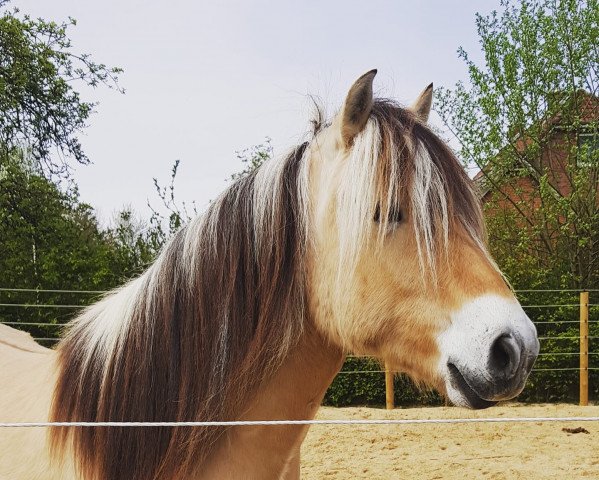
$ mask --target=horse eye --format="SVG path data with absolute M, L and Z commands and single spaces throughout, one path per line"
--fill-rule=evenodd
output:
M 401 210 L 399 207 L 394 207 L 389 211 L 388 218 L 388 223 L 400 223 L 403 218 Z M 376 223 L 380 222 L 380 205 L 377 204 L 374 214 L 373 218 Z
M 401 210 L 397 207 L 392 209 L 389 213 L 388 219 L 389 223 L 399 223 L 401 222 L 403 218 Z

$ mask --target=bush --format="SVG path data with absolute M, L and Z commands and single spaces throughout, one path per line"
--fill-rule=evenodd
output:
M 384 406 L 386 402 L 384 369 L 377 360 L 370 358 L 364 358 L 348 357 L 338 375 L 332 383 L 325 396 L 323 404 L 337 407 L 357 405 Z M 433 392 L 421 390 L 405 375 L 397 375 L 394 380 L 395 405 L 400 406 L 427 405 L 439 405 L 443 403 L 440 396 Z

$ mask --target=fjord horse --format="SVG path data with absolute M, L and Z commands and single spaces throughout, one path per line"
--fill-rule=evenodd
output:
M 341 111 L 328 123 L 318 123 L 309 141 L 295 148 L 287 157 L 272 160 L 230 186 L 202 215 L 177 232 L 147 272 L 93 304 L 75 319 L 54 351 L 37 346 L 30 338 L 3 325 L 0 331 L 0 421 L 178 421 L 312 419 L 347 353 L 374 356 L 445 394 L 456 405 L 482 409 L 520 393 L 539 350 L 536 332 L 487 251 L 480 203 L 472 184 L 452 152 L 426 125 L 432 101 L 432 85 L 426 88 L 412 107 L 403 108 L 393 101 L 373 98 L 374 70 L 360 77 L 350 89 Z M 0 478 L 5 479 L 169 480 L 174 479 L 295 479 L 299 477 L 299 451 L 308 427 L 301 425 L 278 426 L 204 427 L 94 427 L 16 428 L 0 430 Z

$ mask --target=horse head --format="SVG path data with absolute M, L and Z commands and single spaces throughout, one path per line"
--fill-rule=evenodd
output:
M 308 275 L 310 311 L 314 322 L 326 336 L 349 352 L 377 357 L 384 360 L 392 369 L 410 374 L 413 378 L 446 394 L 454 404 L 475 408 L 487 407 L 498 401 L 512 398 L 520 393 L 539 351 L 536 331 L 488 251 L 481 205 L 473 184 L 452 152 L 427 125 L 432 99 L 432 85 L 426 88 L 412 107 L 404 109 L 392 101 L 374 99 L 372 86 L 376 70 L 361 76 L 350 89 L 342 109 L 332 122 L 318 131 L 306 154 L 309 183 L 309 222 Z

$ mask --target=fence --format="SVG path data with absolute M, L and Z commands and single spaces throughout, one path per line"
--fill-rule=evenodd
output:
M 516 290 L 519 295 L 540 295 L 546 293 L 578 295 L 578 303 L 551 303 L 545 304 L 536 302 L 522 305 L 525 310 L 533 311 L 537 309 L 579 309 L 579 320 L 556 320 L 548 321 L 538 320 L 534 322 L 540 330 L 541 352 L 538 358 L 569 358 L 578 357 L 578 367 L 551 364 L 550 368 L 536 366 L 532 372 L 578 372 L 579 394 L 579 405 L 589 405 L 589 371 L 599 370 L 599 367 L 589 366 L 590 356 L 599 354 L 589 350 L 589 340 L 599 338 L 599 329 L 595 335 L 590 334 L 589 324 L 599 323 L 596 319 L 591 320 L 590 309 L 599 305 L 590 303 L 589 292 L 595 292 L 599 290 L 538 290 Z M 74 313 L 104 292 L 100 291 L 22 289 L 0 288 L 0 310 L 0 314 L 10 311 L 8 321 L 0 315 L 0 323 L 30 331 L 38 342 L 48 345 L 54 344 L 59 330 Z M 394 372 L 386 365 L 384 370 L 342 370 L 338 375 L 384 374 L 385 392 L 385 399 L 387 410 L 395 407 Z M 546 341 L 564 341 L 578 341 L 580 348 L 576 351 L 544 352 L 543 347 Z M 56 312 L 51 315 L 51 322 L 46 314 L 40 321 L 18 321 L 16 311 L 34 309 Z M 567 325 L 578 324 L 578 334 L 555 335 L 543 335 L 542 331 L 546 326 Z M 62 301 L 70 299 L 69 303 L 43 303 L 43 295 L 58 296 Z M 35 304 L 21 299 L 35 294 Z M 9 296 L 10 303 L 4 299 Z

